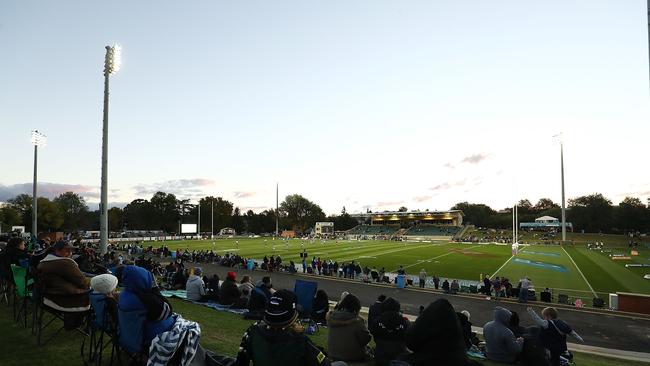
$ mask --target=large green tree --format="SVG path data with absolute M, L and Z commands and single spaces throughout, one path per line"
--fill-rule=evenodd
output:
M 176 232 L 180 216 L 180 203 L 174 194 L 168 194 L 160 191 L 155 193 L 149 201 L 154 211 L 154 215 L 156 228 L 169 233 L 172 232 Z
M 495 215 L 496 211 L 484 204 L 476 204 L 465 202 L 461 202 L 453 206 L 451 210 L 462 210 L 465 216 L 464 222 L 468 223 L 473 224 L 479 227 L 487 227 L 490 223 L 491 216 Z
M 220 197 L 208 196 L 200 200 L 201 212 L 201 232 L 208 232 L 211 230 L 212 222 L 212 211 L 214 206 L 214 226 L 215 234 L 219 232 L 220 229 L 231 226 L 231 223 L 234 207 L 233 203 Z
M 590 195 L 575 198 L 568 201 L 567 221 L 571 222 L 576 230 L 584 230 L 587 232 L 610 232 L 612 227 L 613 219 L 613 211 L 612 202 L 599 193 L 595 193 Z
M 149 201 L 142 199 L 136 199 L 124 207 L 124 227 L 125 227 L 131 230 L 150 230 L 159 229 L 159 226 L 155 222 L 156 211 Z
M 124 227 L 124 212 L 121 208 L 117 207 L 113 207 L 108 210 L 108 219 L 109 231 L 114 232 L 122 231 Z
M 647 207 L 643 204 L 639 198 L 630 197 L 626 197 L 618 206 L 615 211 L 615 217 L 616 227 L 620 230 L 627 231 L 645 231 L 650 229 L 649 220 L 650 222 L 650 212 Z
M 303 232 L 309 227 L 314 226 L 316 221 L 322 221 L 325 219 L 325 215 L 322 209 L 316 204 L 304 197 L 298 194 L 294 194 L 286 197 L 280 206 L 280 211 L 287 225 L 298 230 L 298 231 Z
M 57 204 L 62 213 L 64 221 L 62 227 L 63 230 L 67 232 L 72 232 L 80 230 L 85 225 L 86 215 L 88 208 L 83 197 L 73 192 L 65 192 L 54 198 L 53 202 Z

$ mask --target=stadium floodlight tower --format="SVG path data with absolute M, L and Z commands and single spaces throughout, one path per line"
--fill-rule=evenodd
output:
M 553 136 L 559 143 L 560 147 L 560 157 L 561 179 L 561 214 L 562 236 L 562 243 L 566 242 L 566 218 L 565 195 L 565 191 L 564 170 L 563 147 L 563 139 L 562 132 L 558 134 Z
M 34 160 L 33 183 L 33 191 L 32 214 L 32 240 L 34 241 L 38 239 L 37 214 L 37 177 L 38 155 L 38 147 L 45 147 L 47 142 L 47 137 L 41 133 L 37 130 L 33 130 L 31 136 L 31 142 L 34 146 Z
M 107 177 L 108 143 L 108 122 L 109 100 L 109 84 L 110 76 L 118 72 L 121 65 L 121 47 L 115 44 L 112 46 L 105 46 L 106 50 L 104 68 L 104 94 L 103 117 L 102 152 L 101 171 L 101 182 L 100 225 L 100 253 L 104 255 L 107 251 L 108 239 L 108 199 L 107 195 L 108 189 Z

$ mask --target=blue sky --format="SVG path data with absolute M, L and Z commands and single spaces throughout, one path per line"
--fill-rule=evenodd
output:
M 225 196 L 244 209 L 260 210 L 274 205 L 275 182 L 280 182 L 280 194 L 300 193 L 320 204 L 326 211 L 395 209 L 402 205 L 415 209 L 447 209 L 458 201 L 484 202 L 500 209 L 521 198 L 559 197 L 559 147 L 551 136 L 564 132 L 567 197 L 601 191 L 616 203 L 626 195 L 650 198 L 650 173 L 645 166 L 650 120 L 646 0 L 541 1 L 282 1 L 115 1 L 108 3 L 81 1 L 9 1 L 0 2 L 0 109 L 1 152 L 0 199 L 31 189 L 32 149 L 29 143 L 29 130 L 40 129 L 50 140 L 40 155 L 39 179 L 46 195 L 72 189 L 96 203 L 99 190 L 104 46 L 118 41 L 123 47 L 123 68 L 111 81 L 109 184 L 111 201 L 119 204 L 161 189 L 192 199 L 204 194 Z

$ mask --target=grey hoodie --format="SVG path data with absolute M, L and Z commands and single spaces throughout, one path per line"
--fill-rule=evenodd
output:
M 205 295 L 205 286 L 203 281 L 201 277 L 195 275 L 191 275 L 187 281 L 186 285 L 187 299 L 189 300 L 196 301 L 200 300 L 202 295 Z
M 518 355 L 522 350 L 523 344 L 523 340 L 518 340 L 513 333 L 508 327 L 511 315 L 511 311 L 497 306 L 494 311 L 494 320 L 487 323 L 484 326 L 483 332 L 486 343 L 486 354 L 488 359 L 493 361 L 511 363 L 515 361 Z

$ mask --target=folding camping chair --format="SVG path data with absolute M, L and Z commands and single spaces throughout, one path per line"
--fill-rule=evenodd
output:
M 11 268 L 15 285 L 14 290 L 13 313 L 15 322 L 20 320 L 22 314 L 24 327 L 27 327 L 27 322 L 28 304 L 33 298 L 32 289 L 34 281 L 29 277 L 27 268 L 12 264 Z M 18 304 L 19 300 L 21 304 Z
M 314 299 L 318 286 L 317 282 L 300 280 L 295 280 L 294 291 L 297 297 L 297 309 L 299 313 L 301 318 L 309 318 L 311 314 Z
M 137 361 L 139 356 L 147 356 L 149 351 L 144 342 L 144 327 L 146 320 L 146 311 L 144 310 L 126 311 L 118 307 L 118 328 L 117 330 L 118 342 L 120 350 L 116 353 L 121 365 L 121 351 L 124 351 L 129 357 L 131 361 Z
M 92 292 L 90 295 L 90 301 L 92 310 L 89 321 L 89 336 L 84 339 L 81 348 L 81 353 L 82 359 L 86 365 L 94 362 L 98 365 L 102 364 L 103 351 L 110 346 L 111 350 L 110 364 L 112 365 L 116 348 L 118 347 L 117 338 L 117 314 L 112 314 L 108 301 L 115 301 L 108 298 L 103 294 Z

